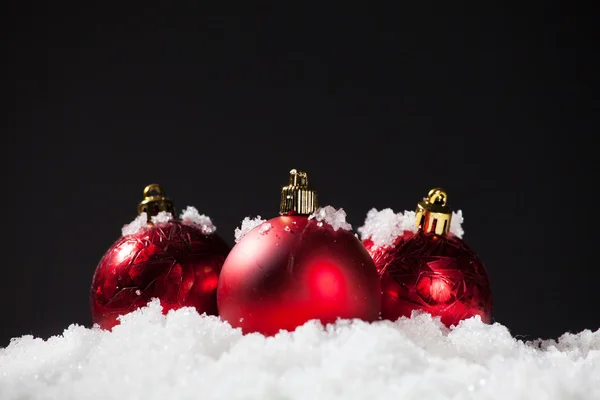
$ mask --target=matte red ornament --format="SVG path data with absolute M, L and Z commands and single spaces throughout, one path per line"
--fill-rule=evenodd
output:
M 267 335 L 274 335 L 281 329 L 290 331 L 310 320 L 316 319 L 325 324 L 335 322 L 337 318 L 351 319 L 356 318 L 371 322 L 379 318 L 381 291 L 378 275 L 371 257 L 359 240 L 348 230 L 334 228 L 326 222 L 308 218 L 307 211 L 316 209 L 316 195 L 306 188 L 306 175 L 300 171 L 292 170 L 291 185 L 284 188 L 282 199 L 282 214 L 297 214 L 299 209 L 305 215 L 285 215 L 274 218 L 253 229 L 234 247 L 224 263 L 219 282 L 217 297 L 220 317 L 235 327 L 240 327 L 244 333 L 257 332 Z M 300 204 L 293 199 L 313 198 L 308 206 Z M 303 177 L 302 185 L 298 185 L 296 174 Z
M 220 271 L 230 247 L 219 237 L 213 233 L 206 234 L 195 224 L 172 219 L 166 222 L 157 222 L 141 229 L 136 233 L 123 236 L 113 244 L 101 260 L 94 275 L 90 295 L 92 318 L 101 328 L 110 329 L 119 323 L 117 317 L 144 306 L 153 298 L 159 299 L 165 313 L 172 309 L 188 306 L 195 307 L 198 312 L 217 316 L 216 291 Z M 146 211 L 151 215 L 168 209 L 173 212 L 172 206 L 167 198 L 158 199 L 155 195 L 154 202 L 146 202 Z
M 420 207 L 417 211 L 417 232 L 406 231 L 389 247 L 377 247 L 369 238 L 363 242 L 372 256 L 380 274 L 383 293 L 381 315 L 383 319 L 395 320 L 402 316 L 409 317 L 415 309 L 441 317 L 441 322 L 447 326 L 457 325 L 460 321 L 477 315 L 486 323 L 492 323 L 492 299 L 490 283 L 485 267 L 479 258 L 467 245 L 463 240 L 448 232 L 452 212 L 445 206 L 446 194 L 440 189 L 435 189 L 430 192 L 428 201 L 420 203 Z M 437 209 L 428 209 L 429 205 L 436 205 Z M 441 195 L 443 200 L 435 200 Z

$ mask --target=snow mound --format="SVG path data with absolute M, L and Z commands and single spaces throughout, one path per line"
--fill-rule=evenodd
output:
M 201 230 L 203 234 L 208 235 L 213 234 L 216 230 L 216 226 L 214 225 L 209 217 L 203 214 L 199 214 L 198 210 L 194 206 L 189 206 L 181 213 L 180 218 L 184 223 L 196 226 Z
M 241 226 L 235 229 L 234 233 L 235 239 L 236 244 L 247 234 L 256 227 L 267 221 L 263 220 L 259 214 L 257 217 L 253 218 L 247 217 L 242 221 Z
M 417 232 L 415 220 L 417 214 L 413 211 L 407 211 L 395 213 L 392 209 L 388 208 L 379 211 L 373 207 L 367 214 L 364 225 L 356 230 L 360 233 L 361 240 L 371 239 L 376 247 L 387 247 L 393 245 L 395 239 L 406 231 Z M 461 239 L 465 233 L 461 225 L 464 221 L 461 209 L 457 212 L 453 212 L 450 227 L 450 232 Z
M 122 317 L 122 322 L 111 332 L 71 325 L 59 336 L 44 340 L 27 336 L 13 339 L 8 347 L 0 350 L 0 398 L 4 400 L 29 399 L 65 400 L 156 399 L 366 399 L 600 399 L 600 330 L 563 335 L 558 341 L 523 342 L 512 337 L 505 326 L 483 324 L 477 317 L 467 320 L 450 330 L 427 314 L 416 314 L 410 319 L 402 318 L 395 322 L 381 321 L 371 324 L 360 321 L 343 321 L 324 327 L 312 320 L 292 333 L 284 332 L 269 338 L 256 334 L 243 335 L 216 317 L 200 315 L 191 307 L 163 314 L 158 301 L 154 300 L 147 306 Z
M 312 214 L 307 218 L 311 219 L 315 219 L 320 222 L 328 223 L 336 232 L 339 229 L 347 230 L 351 230 L 352 226 L 346 222 L 346 213 L 341 207 L 339 210 L 329 205 L 325 207 L 319 208 Z

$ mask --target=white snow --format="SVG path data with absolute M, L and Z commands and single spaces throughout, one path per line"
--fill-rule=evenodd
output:
M 260 226 L 259 231 L 260 234 L 264 234 L 267 233 L 271 228 L 272 230 L 272 225 L 269 223 L 264 223 Z
M 169 212 L 164 211 L 160 211 L 156 216 L 152 216 L 151 218 L 151 222 L 155 224 L 158 223 L 165 223 L 170 221 L 173 219 L 173 215 Z
M 376 247 L 384 247 L 391 246 L 397 237 L 403 234 L 404 231 L 416 231 L 415 224 L 415 211 L 410 211 L 400 212 L 396 214 L 392 209 L 388 208 L 379 211 L 373 207 L 367 214 L 364 225 L 357 230 L 361 236 L 361 240 L 371 239 Z
M 132 235 L 137 233 L 141 230 L 147 227 L 147 212 L 142 212 L 130 223 L 123 226 L 122 231 L 122 236 Z
M 248 233 L 253 229 L 267 221 L 263 220 L 260 215 L 259 215 L 254 218 L 247 217 L 242 221 L 241 226 L 235 229 L 234 233 L 235 239 L 236 244 Z
M 462 224 L 464 221 L 462 210 L 458 210 L 457 212 L 453 212 L 450 225 L 450 232 L 454 234 L 456 236 L 460 238 L 462 238 L 464 234 L 464 229 L 462 228 Z
M 311 219 L 315 219 L 320 222 L 324 222 L 328 224 L 336 231 L 340 228 L 346 230 L 351 230 L 352 226 L 346 222 L 346 212 L 341 208 L 337 209 L 329 205 L 318 209 L 312 214 L 307 218 Z M 322 224 L 318 224 L 318 226 L 322 226 Z
M 13 339 L 8 347 L 0 350 L 0 398 L 4 400 L 31 399 L 49 400 L 174 399 L 345 399 L 419 399 L 600 399 L 600 330 L 563 335 L 558 341 L 524 342 L 512 337 L 506 327 L 499 324 L 485 325 L 477 317 L 464 321 L 451 331 L 427 314 L 415 314 L 411 319 L 401 318 L 397 322 L 381 321 L 371 324 L 360 321 L 342 321 L 324 328 L 313 320 L 291 333 L 284 332 L 268 339 L 258 334 L 243 335 L 215 317 L 200 315 L 190 307 L 163 314 L 157 300 L 146 307 L 122 317 L 122 323 L 111 332 L 71 325 L 59 336 L 44 340 L 27 335 Z
M 367 214 L 364 225 L 357 229 L 360 234 L 362 240 L 371 239 L 376 247 L 387 247 L 393 245 L 395 239 L 406 231 L 416 232 L 417 228 L 415 223 L 416 213 L 413 211 L 407 211 L 395 213 L 392 209 L 388 208 L 379 211 L 373 207 Z M 457 212 L 453 212 L 449 231 L 461 239 L 464 234 L 462 226 L 464 220 L 462 211 L 458 210 Z
M 214 225 L 209 217 L 203 214 L 199 214 L 198 210 L 194 206 L 189 206 L 181 213 L 180 218 L 184 223 L 196 226 L 201 230 L 203 234 L 208 235 L 213 234 L 216 230 L 216 226 Z
M 185 223 L 197 226 L 204 234 L 208 235 L 213 233 L 216 231 L 216 227 L 208 216 L 199 213 L 197 209 L 193 206 L 189 206 L 180 214 L 180 219 Z M 132 235 L 147 227 L 148 218 L 146 212 L 142 212 L 130 223 L 122 227 L 122 236 Z M 161 211 L 155 216 L 151 216 L 151 223 L 162 223 L 167 222 L 173 219 L 173 215 L 169 212 Z

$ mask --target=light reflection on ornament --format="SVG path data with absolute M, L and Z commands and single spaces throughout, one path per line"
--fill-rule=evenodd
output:
M 326 299 L 336 298 L 340 296 L 344 297 L 346 290 L 346 284 L 344 275 L 341 272 L 339 267 L 326 263 L 319 263 L 312 269 L 310 287 L 314 289 L 321 298 Z
M 130 257 L 134 255 L 133 251 L 137 246 L 136 240 L 128 240 L 115 249 L 116 254 L 114 257 L 115 263 L 121 263 Z

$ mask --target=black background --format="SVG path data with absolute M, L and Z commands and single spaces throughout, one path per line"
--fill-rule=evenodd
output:
M 0 347 L 16 336 L 58 334 L 71 323 L 90 325 L 88 290 L 96 264 L 113 241 L 119 238 L 122 225 L 133 220 L 145 184 L 160 182 L 180 209 L 191 204 L 214 219 L 220 235 L 233 245 L 233 230 L 245 216 L 273 217 L 278 213 L 279 192 L 291 168 L 305 169 L 323 204 L 344 207 L 354 228 L 361 226 L 369 208 L 412 209 L 431 187 L 440 186 L 448 190 L 451 207 L 464 210 L 466 240 L 485 262 L 492 282 L 495 320 L 527 339 L 600 328 L 596 234 L 599 225 L 593 140 L 598 104 L 593 82 L 595 46 L 583 22 L 572 10 L 548 7 L 510 10 L 488 5 L 480 8 L 413 6 L 387 10 L 307 8 L 289 4 L 288 9 L 250 8 L 225 17 L 200 6 L 72 8 L 21 5 L 2 26 L 6 46 L 2 90 L 6 105 L 3 131 L 2 256 Z

